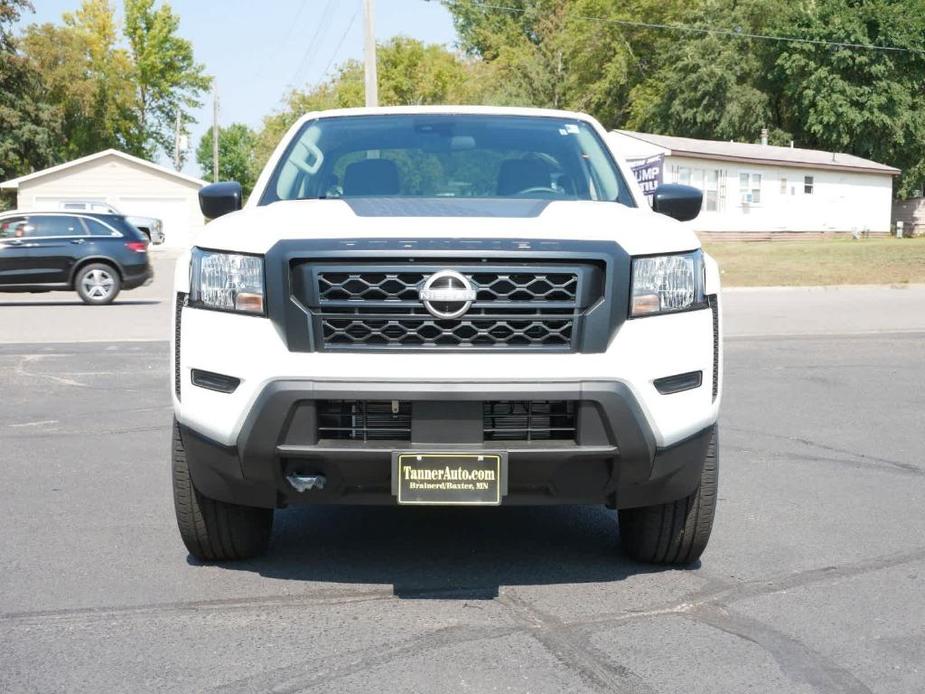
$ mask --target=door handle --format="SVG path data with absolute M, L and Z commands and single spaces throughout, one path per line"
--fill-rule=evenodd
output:
M 22 239 L 14 238 L 9 241 L 10 244 L 16 246 L 21 246 L 25 243 Z
M 85 239 L 74 239 L 70 241 L 72 244 L 81 245 L 85 243 Z

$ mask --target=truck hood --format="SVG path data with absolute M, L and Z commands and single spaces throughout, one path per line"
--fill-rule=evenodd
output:
M 615 241 L 631 255 L 677 252 L 697 249 L 701 244 L 692 231 L 676 221 L 645 208 L 631 208 L 618 203 L 573 201 L 444 199 L 370 199 L 347 199 L 282 201 L 264 206 L 250 207 L 211 222 L 194 237 L 194 244 L 205 248 L 263 254 L 279 240 L 387 238 L 404 239 L 438 238 Z

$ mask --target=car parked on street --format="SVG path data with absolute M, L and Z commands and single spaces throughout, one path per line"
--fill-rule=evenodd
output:
M 162 221 L 156 218 L 134 215 L 124 215 L 113 206 L 106 202 L 91 200 L 68 200 L 60 202 L 60 209 L 67 211 L 76 211 L 117 215 L 122 215 L 131 224 L 137 227 L 148 239 L 152 245 L 159 245 L 164 243 L 165 237 Z
M 130 290 L 150 283 L 154 277 L 148 253 L 149 242 L 144 234 L 120 215 L 95 213 L 19 212 L 0 213 L 0 292 L 43 292 L 74 289 L 85 303 L 93 305 L 109 304 L 124 290 Z
M 686 185 L 659 185 L 651 209 L 625 163 L 608 147 L 603 127 L 584 113 L 529 109 L 424 106 L 317 112 L 296 123 L 267 165 L 243 210 L 240 184 L 218 182 L 199 191 L 202 212 L 212 222 L 176 265 L 172 365 L 175 420 L 172 459 L 176 519 L 189 553 L 203 560 L 245 559 L 267 549 L 275 509 L 301 504 L 496 505 L 602 504 L 619 511 L 619 536 L 629 556 L 654 563 L 687 564 L 699 559 L 710 537 L 717 494 L 722 349 L 719 269 L 692 231 L 681 223 L 698 215 L 703 193 Z

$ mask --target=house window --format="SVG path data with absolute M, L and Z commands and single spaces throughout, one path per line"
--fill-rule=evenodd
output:
M 754 173 L 740 173 L 739 179 L 740 183 L 740 192 L 741 200 L 743 205 L 756 204 L 761 204 L 761 191 L 762 175 Z
M 719 207 L 719 170 L 712 169 L 706 170 L 703 189 L 704 193 L 704 209 L 707 211 L 718 211 Z
M 804 194 L 813 194 L 814 190 L 814 176 L 804 176 Z
M 724 195 L 722 188 L 724 180 L 722 170 L 687 167 L 672 167 L 674 182 L 685 185 L 690 185 L 701 190 L 704 194 L 703 201 L 703 211 L 719 211 L 722 207 L 722 202 Z

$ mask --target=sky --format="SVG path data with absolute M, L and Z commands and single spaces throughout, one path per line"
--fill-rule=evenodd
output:
M 318 83 L 339 63 L 349 58 L 363 58 L 363 0 L 171 0 L 172 6 L 181 19 L 180 34 L 192 42 L 196 58 L 214 78 L 219 95 L 221 125 L 239 121 L 256 128 L 264 116 L 280 108 L 284 95 L 293 88 Z M 399 34 L 452 47 L 457 41 L 450 13 L 436 1 L 418 0 L 376 0 L 374 28 L 379 42 Z M 63 12 L 76 10 L 81 0 L 35 0 L 35 14 L 26 14 L 22 22 L 59 22 Z M 199 122 L 191 128 L 190 144 L 193 150 L 211 124 L 211 98 L 195 115 Z M 197 176 L 201 174 L 192 151 L 184 171 Z M 121 15 L 121 0 L 112 1 Z M 168 163 L 163 156 L 159 163 Z

